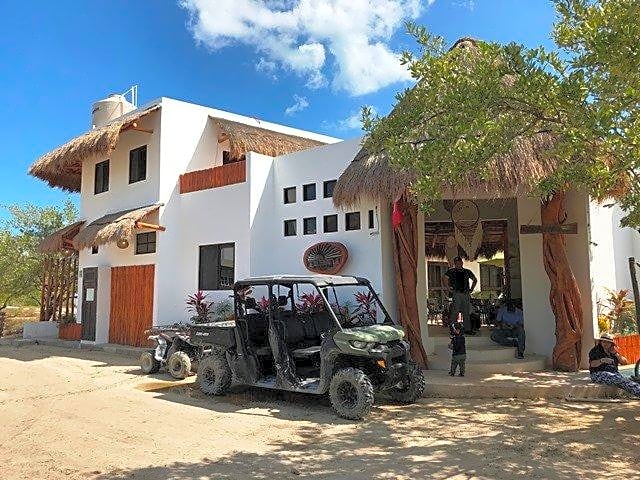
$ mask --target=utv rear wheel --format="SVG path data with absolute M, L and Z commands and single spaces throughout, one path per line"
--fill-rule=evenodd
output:
M 150 350 L 142 353 L 139 360 L 141 369 L 144 374 L 150 374 L 157 373 L 161 367 L 160 361 L 156 360 L 154 350 Z
M 374 396 L 373 387 L 370 380 L 362 370 L 353 368 L 346 368 L 336 372 L 331 381 L 329 388 L 329 395 L 331 403 L 334 409 L 341 417 L 354 420 L 358 420 L 362 419 L 368 415 L 374 402 Z
M 197 381 L 202 392 L 208 395 L 222 395 L 228 392 L 232 382 L 232 373 L 226 358 L 223 354 L 215 354 L 204 357 L 199 363 L 197 377 Z
M 186 352 L 178 351 L 171 354 L 167 363 L 167 367 L 170 374 L 173 378 L 178 379 L 184 379 L 190 374 L 191 370 L 191 360 Z
M 417 399 L 421 397 L 424 391 L 425 385 L 425 379 L 421 368 L 415 363 L 412 362 L 407 364 L 406 371 L 407 369 L 406 375 L 399 385 L 389 390 L 389 394 L 395 401 L 406 404 L 414 403 Z

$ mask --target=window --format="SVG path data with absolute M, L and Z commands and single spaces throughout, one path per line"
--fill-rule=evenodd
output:
M 147 233 L 141 233 L 136 235 L 136 254 L 147 254 L 156 252 L 156 232 L 149 232 Z
M 324 198 L 330 198 L 333 196 L 333 192 L 336 182 L 336 180 L 328 180 L 330 181 L 325 181 L 323 185 L 323 194 Z
M 307 218 L 303 218 L 303 233 L 306 235 L 312 234 L 316 234 L 317 232 L 316 221 L 316 217 L 311 217 Z
M 105 161 L 95 164 L 95 171 L 94 194 L 98 194 L 106 192 L 109 190 L 109 160 L 105 160 Z
M 358 230 L 361 228 L 360 212 L 353 212 L 349 213 L 346 213 L 345 218 L 345 228 L 347 231 Z
M 324 216 L 323 223 L 323 229 L 325 233 L 336 232 L 338 231 L 338 216 L 334 214 L 335 215 L 328 215 Z
M 96 255 L 94 254 L 98 254 L 99 248 L 98 246 L 92 246 L 91 249 L 91 254 Z
M 285 237 L 292 236 L 296 236 L 297 232 L 296 231 L 296 227 L 297 227 L 295 219 L 291 220 L 285 220 L 284 223 L 284 235 Z
M 370 229 L 374 229 L 375 227 L 375 214 L 374 210 L 369 210 L 368 213 L 368 228 Z
M 313 184 L 309 184 L 303 185 L 303 199 L 304 201 L 308 201 L 315 200 L 316 198 L 316 183 L 311 183 Z
M 199 279 L 198 290 L 231 290 L 235 277 L 234 264 L 235 266 L 235 247 L 233 243 L 226 244 L 207 245 L 199 247 Z
M 284 189 L 284 203 L 287 204 L 295 203 L 296 201 L 296 187 L 289 187 Z
M 129 160 L 129 184 L 135 183 L 146 179 L 147 161 L 147 147 L 146 145 L 130 151 Z

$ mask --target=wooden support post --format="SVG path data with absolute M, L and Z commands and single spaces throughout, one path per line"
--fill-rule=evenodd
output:
M 137 228 L 144 229 L 149 229 L 159 231 L 166 231 L 166 227 L 160 225 L 148 223 L 140 221 L 136 221 L 135 223 L 135 227 Z
M 556 336 L 556 344 L 554 348 L 552 361 L 554 369 L 564 371 L 577 371 L 580 363 L 583 326 L 583 313 L 579 288 L 567 256 L 565 236 L 553 227 L 565 224 L 567 217 L 565 206 L 565 192 L 558 192 L 548 199 L 542 202 L 541 209 L 543 244 L 543 260 L 545 269 L 550 280 L 550 304 L 556 320 L 555 332 Z
M 640 334 L 640 295 L 638 283 L 635 257 L 631 257 L 628 259 L 631 278 L 632 287 L 633 291 L 635 308 L 637 330 Z

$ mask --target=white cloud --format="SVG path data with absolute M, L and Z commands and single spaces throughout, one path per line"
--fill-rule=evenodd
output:
M 458 7 L 468 9 L 466 10 L 473 11 L 475 8 L 475 0 L 459 0 L 453 2 L 453 5 Z
M 339 120 L 335 122 L 324 122 L 323 127 L 331 130 L 340 131 L 349 131 L 362 130 L 362 110 L 357 110 L 359 111 L 354 111 L 346 118 Z M 371 111 L 375 116 L 376 112 L 375 107 L 370 106 Z
M 290 116 L 301 111 L 305 109 L 310 105 L 306 97 L 302 97 L 298 95 L 294 94 L 293 99 L 294 97 L 294 104 L 290 106 L 285 109 L 285 115 Z
M 417 18 L 426 6 L 435 0 L 179 0 L 181 5 L 190 13 L 190 27 L 196 41 L 216 50 L 236 43 L 252 46 L 261 57 L 258 63 L 260 72 L 269 67 L 269 74 L 274 76 L 276 67 L 289 70 L 305 78 L 308 88 L 319 88 L 330 83 L 334 88 L 358 95 L 374 92 L 386 86 L 411 79 L 409 73 L 398 61 L 400 55 L 389 46 L 392 35 L 402 28 L 404 21 Z
M 262 56 L 255 65 L 256 70 L 263 73 L 275 81 L 278 78 L 276 73 L 277 67 L 276 63 L 272 61 L 267 60 Z

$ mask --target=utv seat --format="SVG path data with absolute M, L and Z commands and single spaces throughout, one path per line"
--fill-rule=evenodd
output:
M 294 358 L 302 359 L 309 358 L 319 353 L 321 348 L 318 344 L 317 346 L 313 346 L 305 348 L 295 349 L 291 353 Z

